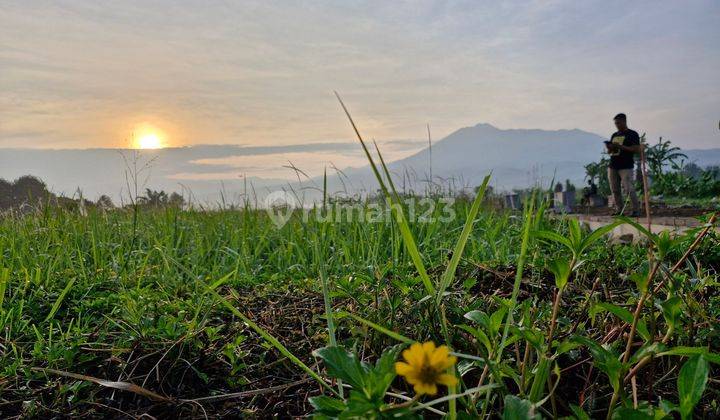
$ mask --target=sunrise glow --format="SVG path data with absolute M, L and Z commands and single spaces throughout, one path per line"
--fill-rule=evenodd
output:
M 141 136 L 137 138 L 136 144 L 136 148 L 141 149 L 159 149 L 164 147 L 163 143 L 161 140 L 159 135 L 155 133 L 149 133 Z

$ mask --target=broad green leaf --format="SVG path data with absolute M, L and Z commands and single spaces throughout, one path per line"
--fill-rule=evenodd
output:
M 663 260 L 667 254 L 668 255 L 676 243 L 670 235 L 669 231 L 661 231 L 657 237 L 656 246 L 658 254 L 658 259 Z
M 502 420 L 530 420 L 541 419 L 541 415 L 537 414 L 534 405 L 530 401 L 519 398 L 513 395 L 506 395 L 504 399 L 504 406 Z
M 573 245 L 568 239 L 561 235 L 553 231 L 542 230 L 540 231 L 534 231 L 533 234 L 535 237 L 549 241 L 558 243 L 564 246 L 569 250 L 573 250 Z
M 348 353 L 345 349 L 333 346 L 328 346 L 314 351 L 312 354 L 324 361 L 328 374 L 332 377 L 342 380 L 357 389 L 363 389 L 366 385 L 366 377 L 367 371 L 361 364 L 357 357 L 353 354 Z
M 504 318 L 508 308 L 503 305 L 490 316 L 489 333 L 493 336 L 498 334 Z
M 642 410 L 625 407 L 622 407 L 613 412 L 613 420 L 654 420 L 655 416 L 647 413 L 646 411 Z
M 571 243 L 572 243 L 574 252 L 577 252 L 577 256 L 581 252 L 580 248 L 582 244 L 582 229 L 579 220 L 575 218 L 570 218 L 568 222 L 568 231 Z
M 633 314 L 626 309 L 616 305 L 606 302 L 602 302 L 595 304 L 596 307 L 603 309 L 613 314 L 619 318 L 623 321 L 628 324 L 632 324 L 633 320 Z M 640 319 L 638 322 L 636 329 L 639 334 L 645 341 L 651 341 L 651 336 L 647 328 L 647 326 L 644 320 Z
M 513 334 L 521 337 L 527 341 L 532 346 L 537 350 L 542 350 L 545 338 L 545 334 L 539 330 L 522 327 L 511 326 L 510 329 Z
M 599 228 L 595 230 L 587 236 L 585 238 L 582 242 L 581 253 L 585 251 L 591 245 L 608 234 L 616 227 L 621 224 L 618 220 L 614 222 Z
M 633 364 L 637 362 L 647 356 L 654 356 L 661 352 L 666 350 L 666 346 L 660 342 L 650 342 L 645 344 L 633 354 L 629 361 L 630 364 Z
M 594 341 L 585 337 L 579 336 L 574 336 L 571 340 L 579 343 L 587 347 L 593 357 L 595 365 L 596 366 L 607 375 L 614 390 L 618 390 L 620 386 L 620 375 L 622 371 L 622 364 L 619 360 L 618 356 Z
M 492 351 L 492 345 L 489 339 L 485 333 L 481 330 L 467 325 L 462 324 L 457 326 L 459 328 L 467 332 L 477 339 L 485 348 L 486 353 L 483 355 L 488 356 Z
M 708 362 L 716 364 L 720 364 L 720 354 L 710 352 L 707 347 L 696 347 L 682 346 L 678 346 L 669 349 L 658 354 L 658 356 L 675 355 L 683 356 L 687 356 L 702 355 Z
M 406 346 L 402 345 L 396 345 L 385 350 L 377 361 L 375 365 L 370 372 L 371 380 L 369 385 L 371 397 L 381 401 L 390 385 L 396 376 L 394 365 L 399 353 Z
M 556 355 L 560 355 L 577 348 L 580 345 L 577 343 L 571 342 L 573 341 L 563 340 L 565 341 L 560 342 L 556 348 L 556 352 L 555 353 Z
M 556 287 L 559 289 L 563 289 L 567 283 L 572 269 L 568 260 L 563 258 L 559 258 L 551 261 L 546 266 L 549 271 L 554 275 Z
M 646 236 L 648 240 L 649 240 L 654 244 L 657 240 L 657 236 L 649 231 L 643 226 L 636 222 L 632 219 L 628 217 L 624 216 L 620 216 L 615 219 L 621 222 L 632 226 L 641 233 Z
M 484 328 L 485 330 L 490 331 L 491 329 L 490 325 L 491 325 L 490 317 L 484 312 L 477 310 L 472 311 L 468 312 L 464 315 L 465 318 L 475 322 Z
M 672 330 L 676 329 L 679 324 L 682 311 L 682 299 L 677 296 L 673 296 L 660 304 L 664 318 L 669 328 Z
M 695 406 L 699 401 L 705 389 L 708 379 L 709 368 L 707 360 L 701 355 L 695 355 L 686 361 L 680 371 L 677 384 L 679 396 L 681 416 L 683 420 L 692 418 L 692 413 Z
M 347 410 L 343 414 L 343 418 L 367 418 L 371 419 L 380 417 L 380 406 L 368 400 L 364 394 L 356 390 L 351 390 L 349 399 L 347 401 Z
M 333 417 L 337 416 L 346 409 L 346 405 L 344 401 L 326 396 L 317 396 L 309 398 L 310 404 L 315 408 L 316 412 L 322 414 Z
M 649 277 L 647 270 L 639 270 L 629 275 L 631 280 L 635 283 L 637 288 L 640 293 L 646 293 L 648 289 Z
M 573 413 L 575 419 L 580 420 L 591 420 L 590 416 L 580 407 L 576 405 L 572 404 L 571 403 L 570 408 Z
M 536 402 L 541 399 L 547 384 L 547 380 L 550 372 L 551 366 L 550 360 L 544 356 L 540 356 L 540 359 L 536 365 L 532 383 L 529 395 L 530 400 Z

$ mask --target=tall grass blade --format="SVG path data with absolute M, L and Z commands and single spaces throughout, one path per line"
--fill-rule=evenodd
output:
M 9 268 L 3 268 L 0 272 L 0 314 L 2 311 L 4 298 L 9 280 Z
M 207 290 L 213 295 L 229 310 L 263 338 L 267 342 L 274 347 L 283 355 L 313 378 L 322 386 L 337 396 L 339 396 L 336 390 L 314 371 L 298 358 L 273 336 L 242 313 L 214 290 Z
M 72 278 L 68 283 L 60 294 L 55 302 L 52 307 L 50 312 L 45 319 L 45 323 L 46 322 L 52 319 L 55 315 L 63 301 L 65 297 L 74 284 L 76 279 Z
M 472 230 L 478 212 L 484 198 L 485 192 L 491 176 L 489 173 L 484 179 L 468 214 L 459 238 L 453 250 L 453 253 L 449 263 L 441 278 L 436 298 L 436 304 L 439 305 L 442 300 L 444 292 L 450 285 L 454 279 L 457 267 L 464 251 L 465 246 Z
M 510 327 L 513 322 L 514 311 L 517 304 L 517 298 L 523 274 L 524 265 L 528 247 L 530 235 L 530 229 L 533 224 L 533 218 L 535 199 L 535 193 L 533 193 L 530 203 L 526 205 L 524 212 L 523 231 L 522 236 L 521 249 L 518 258 L 516 272 L 511 299 L 510 306 L 507 313 L 507 316 L 500 344 L 496 357 L 498 362 L 500 361 L 504 347 L 506 342 Z
M 433 296 L 435 289 L 430 280 L 421 257 L 414 240 L 407 221 L 404 216 L 399 198 L 393 184 L 390 174 L 376 144 L 376 148 L 386 176 L 388 181 L 392 188 L 392 195 L 389 191 L 355 123 L 341 98 L 336 91 L 335 94 L 349 121 L 365 153 L 367 158 L 384 194 L 390 203 L 406 247 L 422 281 L 428 294 Z
M 391 208 L 395 214 L 398 225 L 405 244 L 421 279 L 425 286 L 426 290 L 429 295 L 433 295 L 435 291 L 434 287 L 426 271 L 421 255 L 418 250 L 413 236 L 406 218 L 403 211 L 402 202 L 399 196 L 392 180 L 391 175 L 385 163 L 381 153 L 375 142 L 374 145 L 382 166 L 384 172 L 391 188 L 392 196 L 388 195 L 388 198 L 391 203 Z

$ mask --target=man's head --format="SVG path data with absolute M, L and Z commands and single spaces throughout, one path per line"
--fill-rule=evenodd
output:
M 614 118 L 614 122 L 616 127 L 619 131 L 623 131 L 627 129 L 627 118 L 625 114 L 623 113 L 618 113 Z

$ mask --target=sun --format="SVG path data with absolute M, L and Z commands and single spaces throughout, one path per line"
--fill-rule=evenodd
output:
M 163 144 L 158 134 L 154 133 L 149 133 L 141 136 L 137 139 L 137 148 L 142 149 L 158 149 L 163 148 Z

